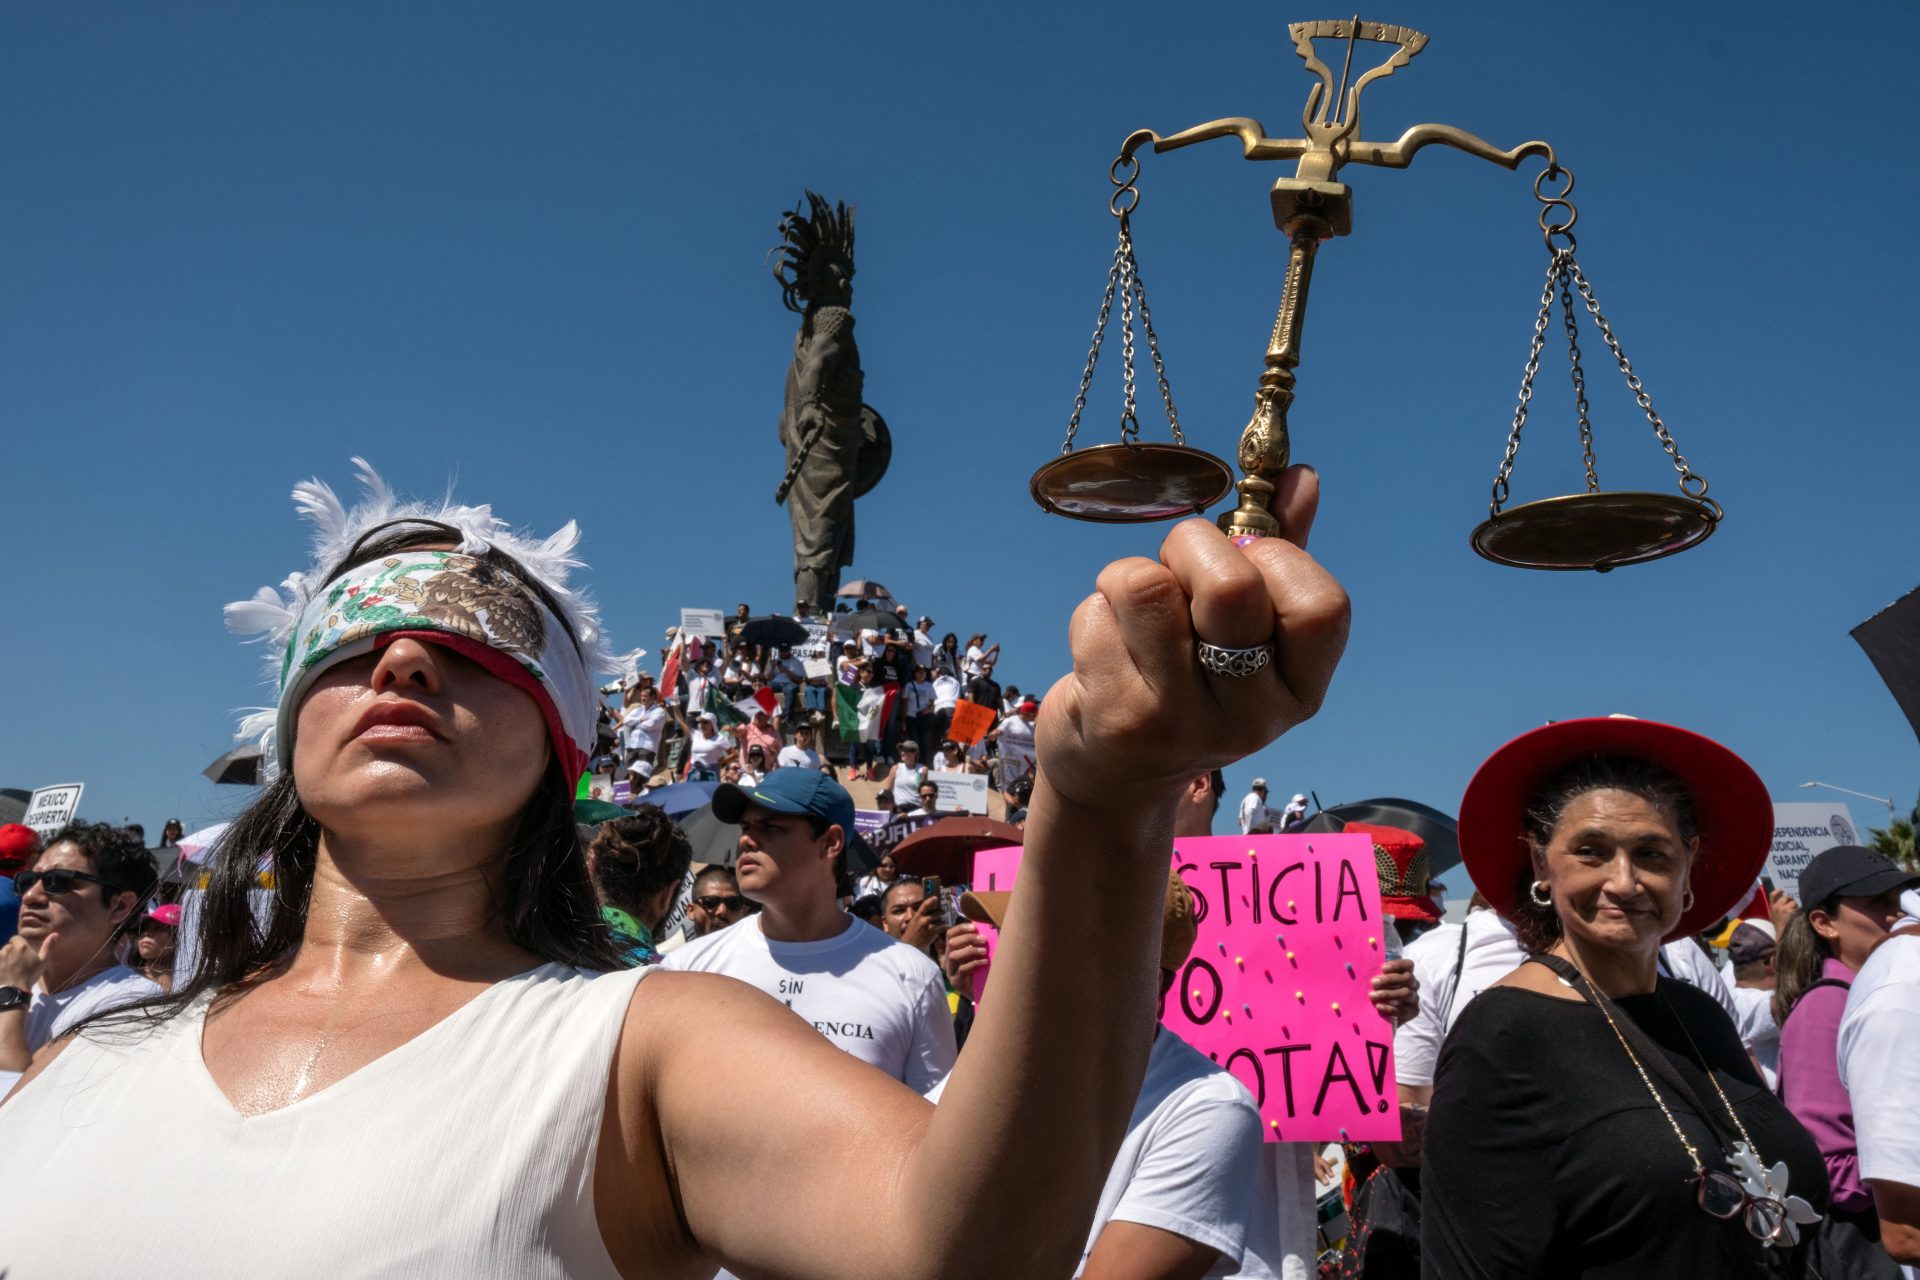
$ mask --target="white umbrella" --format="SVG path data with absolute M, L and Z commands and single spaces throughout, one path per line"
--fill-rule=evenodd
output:
M 178 844 L 183 861 L 198 864 L 226 832 L 230 824 L 222 821 L 180 838 Z

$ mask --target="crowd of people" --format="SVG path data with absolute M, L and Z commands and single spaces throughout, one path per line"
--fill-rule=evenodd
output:
M 1155 1017 L 1193 951 L 1202 907 L 1167 859 L 1174 839 L 1294 827 L 1308 798 L 1269 810 L 1264 779 L 1228 815 L 1221 771 L 1318 706 L 1345 637 L 1345 598 L 1298 546 L 1273 539 L 1240 552 L 1202 521 L 1176 526 L 1158 562 L 1109 575 L 1047 711 L 994 683 L 995 646 L 932 640 L 933 622 L 854 628 L 827 675 L 749 641 L 744 604 L 729 638 L 675 637 L 659 675 L 625 680 L 611 709 L 593 677 L 619 669 L 590 603 L 570 586 L 572 542 L 513 534 L 484 508 L 403 504 L 369 472 L 367 501 L 350 510 L 316 481 L 295 492 L 318 528 L 315 564 L 229 613 L 269 636 L 278 694 L 266 746 L 278 771 L 181 890 L 166 887 L 140 833 L 99 823 L 0 831 L 18 929 L 0 948 L 0 1175 L 29 1214 L 78 1203 L 162 1135 L 185 1186 L 264 1231 L 179 1233 L 168 1197 L 126 1197 L 111 1232 L 0 1232 L 0 1266 L 23 1280 L 133 1268 L 165 1233 L 170 1275 L 361 1274 L 900 1276 L 1269 1277 L 1881 1277 L 1920 1262 L 1920 1169 L 1913 1140 L 1920 1046 L 1920 876 L 1852 845 L 1820 853 L 1789 895 L 1755 895 L 1773 829 L 1766 788 L 1734 751 L 1684 729 L 1618 717 L 1549 723 L 1491 754 L 1460 800 L 1458 845 L 1477 891 L 1464 921 L 1444 921 L 1419 834 L 1367 824 L 1389 938 L 1367 991 L 1393 1030 L 1402 1137 L 1396 1142 L 1274 1142 L 1247 1087 Z M 899 808 L 929 804 L 927 759 L 991 775 L 1024 849 L 1015 887 L 954 893 L 890 855 L 859 861 L 855 777 Z M 652 794 L 681 779 L 712 782 L 711 815 L 740 835 L 711 865 Z M 1289 530 L 1311 524 L 1312 476 L 1295 468 L 1274 501 Z M 583 823 L 577 783 L 597 774 L 628 801 Z M 948 733 L 963 701 L 989 717 L 962 741 Z M 196 921 L 190 963 L 172 963 L 184 908 Z
M 1001 645 L 973 632 L 963 646 L 956 632 L 939 633 L 930 615 L 911 616 L 906 604 L 855 596 L 823 620 L 802 601 L 791 615 L 754 615 L 748 602 L 739 604 L 723 635 L 684 634 L 672 627 L 659 673 L 636 669 L 605 691 L 618 702 L 601 709 L 593 768 L 610 796 L 619 781 L 635 794 L 676 781 L 720 781 L 750 784 L 778 767 L 802 767 L 884 784 L 883 791 L 902 810 L 924 805 L 920 789 L 928 771 L 986 774 L 1003 794 L 1034 775 L 1038 699 L 997 678 Z M 785 624 L 789 640 L 804 628 L 811 639 L 801 643 L 774 643 L 758 637 L 759 623 Z M 954 716 L 968 707 L 984 709 L 986 723 L 955 735 Z

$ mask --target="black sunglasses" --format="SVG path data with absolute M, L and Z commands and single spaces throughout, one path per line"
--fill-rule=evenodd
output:
M 119 891 L 119 887 L 95 875 L 70 869 L 55 869 L 46 871 L 27 871 L 12 876 L 12 884 L 17 894 L 23 897 L 37 885 L 41 886 L 49 896 L 61 896 L 73 891 L 77 883 L 82 881 L 100 885 L 109 890 Z
M 724 906 L 733 911 L 745 911 L 751 903 L 741 895 L 705 895 L 694 898 L 692 901 L 708 912 L 716 912 Z

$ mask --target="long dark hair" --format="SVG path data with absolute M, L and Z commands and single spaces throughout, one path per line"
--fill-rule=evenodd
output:
M 1566 808 L 1577 797 L 1598 790 L 1621 790 L 1637 795 L 1672 821 L 1683 842 L 1692 842 L 1698 831 L 1692 796 L 1684 782 L 1667 768 L 1642 758 L 1595 754 L 1578 759 L 1552 776 L 1536 791 L 1522 819 L 1532 857 L 1523 864 L 1517 876 L 1515 913 L 1511 919 L 1520 942 L 1530 955 L 1548 952 L 1561 936 L 1561 925 L 1555 906 L 1540 906 L 1531 899 L 1531 888 L 1536 878 L 1533 859 L 1542 858 Z
M 196 962 L 192 976 L 169 994 L 97 1016 L 84 1023 L 150 1022 L 174 1015 L 209 991 L 221 1003 L 285 969 L 301 943 L 311 901 L 321 827 L 303 807 L 291 773 L 283 773 L 231 824 L 211 854 L 198 915 Z M 574 787 L 555 758 L 550 758 L 539 784 L 521 812 L 509 841 L 494 913 L 512 942 L 546 961 L 610 972 L 624 967 L 614 948 L 589 878 L 572 806 Z M 411 521 L 407 526 L 372 532 L 326 575 L 326 581 L 359 564 L 408 549 L 459 538 L 457 532 Z M 505 571 L 550 603 L 551 597 L 512 557 L 492 549 L 478 558 Z M 254 917 L 250 895 L 270 867 L 272 902 L 263 927 Z
M 1775 955 L 1776 986 L 1770 1007 L 1777 1025 L 1783 1028 L 1796 1005 L 1823 975 L 1824 961 L 1834 955 L 1830 943 L 1812 927 L 1809 917 L 1811 910 L 1820 909 L 1832 913 L 1836 904 L 1831 901 L 1807 904 L 1794 913 L 1780 932 Z

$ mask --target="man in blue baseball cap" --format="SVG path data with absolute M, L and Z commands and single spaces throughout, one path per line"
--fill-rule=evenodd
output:
M 854 803 L 845 788 L 822 772 L 781 767 L 750 787 L 725 784 L 716 789 L 711 802 L 715 817 L 742 827 L 735 870 L 741 894 L 762 906 L 760 913 L 680 947 L 665 959 L 665 968 L 724 974 L 745 981 L 786 1004 L 838 1046 L 924 1094 L 944 1080 L 958 1052 L 940 971 L 925 954 L 847 914 L 839 905 L 838 882 L 854 827 Z

